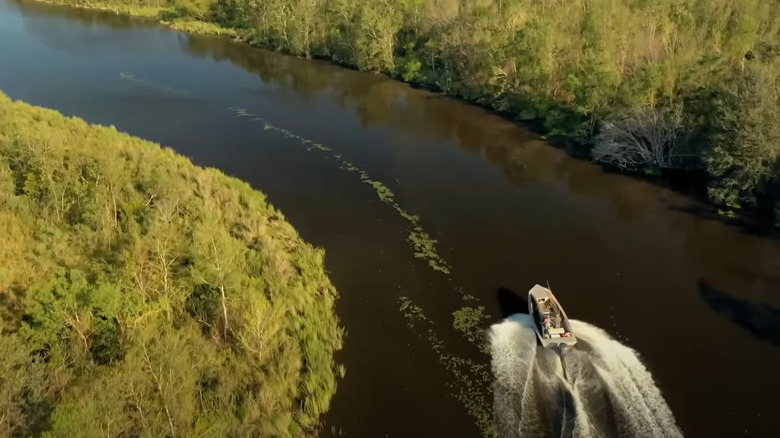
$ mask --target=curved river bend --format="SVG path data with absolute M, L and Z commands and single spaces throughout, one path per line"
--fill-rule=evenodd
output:
M 640 355 L 685 436 L 776 436 L 780 359 L 780 243 L 694 214 L 703 207 L 680 195 L 630 178 L 604 173 L 598 167 L 571 158 L 517 126 L 473 107 L 373 75 L 254 49 L 220 38 L 184 35 L 149 23 L 108 14 L 8 0 L 0 0 L 0 88 L 12 97 L 122 130 L 172 147 L 201 165 L 217 167 L 260 188 L 310 242 L 327 249 L 327 267 L 341 296 L 337 309 L 349 335 L 339 359 L 348 369 L 325 419 L 322 436 L 377 437 L 476 437 L 491 423 L 490 360 L 480 346 L 481 333 L 463 321 L 480 322 L 483 328 L 500 320 L 508 291 L 525 292 L 535 283 L 550 282 L 571 317 L 602 328 Z

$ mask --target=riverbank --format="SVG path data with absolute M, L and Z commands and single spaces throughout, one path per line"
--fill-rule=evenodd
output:
M 748 211 L 780 226 L 780 126 L 779 96 L 776 85 L 780 63 L 770 43 L 780 37 L 768 21 L 759 31 L 743 35 L 720 23 L 697 19 L 702 11 L 690 5 L 639 5 L 626 2 L 604 5 L 592 0 L 583 8 L 566 2 L 553 6 L 553 15 L 545 5 L 495 2 L 457 7 L 423 1 L 412 4 L 391 0 L 369 5 L 345 3 L 299 7 L 287 0 L 277 0 L 256 4 L 242 0 L 175 0 L 160 8 L 160 3 L 126 6 L 122 0 L 83 3 L 71 0 L 53 0 L 58 4 L 102 9 L 142 17 L 155 17 L 163 24 L 185 32 L 229 35 L 254 45 L 298 56 L 320 58 L 348 67 L 385 73 L 393 78 L 468 101 L 534 127 L 552 141 L 564 143 L 576 156 L 585 157 L 634 175 L 687 174 L 697 181 L 703 173 L 706 196 L 728 218 Z M 776 4 L 734 9 L 734 21 L 757 23 L 773 20 Z M 665 28 L 664 36 L 655 35 L 656 28 Z
M 343 372 L 332 357 L 342 344 L 342 332 L 334 308 L 337 294 L 323 268 L 323 252 L 302 241 L 291 225 L 251 186 L 216 170 L 197 167 L 186 158 L 151 142 L 11 99 L 0 93 L 0 262 L 4 267 L 0 280 L 0 380 L 2 389 L 0 436 L 28 436 L 46 432 L 56 436 L 139 435 L 170 436 L 190 434 L 304 436 L 315 431 L 335 392 L 337 375 Z
M 67 0 L 31 0 L 41 3 L 108 12 L 126 16 L 153 20 L 163 25 L 182 32 L 204 35 L 218 35 L 241 39 L 236 29 L 224 27 L 218 24 L 190 17 L 191 11 L 178 9 L 174 7 L 168 7 L 136 5 L 129 5 L 122 2 L 104 1 L 91 1 L 83 2 Z

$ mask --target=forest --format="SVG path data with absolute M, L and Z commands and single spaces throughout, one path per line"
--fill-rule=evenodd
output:
M 212 169 L 199 168 L 169 149 L 116 131 L 13 100 L 0 94 L 0 271 L 0 436 L 94 437 L 113 436 L 267 436 L 284 437 L 313 435 L 345 369 L 335 364 L 333 354 L 341 348 L 343 331 L 333 309 L 337 293 L 324 272 L 324 252 L 303 242 L 291 225 L 251 186 Z
M 538 127 L 550 140 L 563 140 L 596 161 L 625 171 L 654 175 L 675 172 L 703 181 L 709 200 L 732 211 L 743 208 L 780 216 L 780 0 L 201 0 L 54 0 L 59 3 L 117 8 L 127 12 L 156 10 L 159 18 L 184 29 L 217 33 L 216 29 L 226 29 L 251 43 L 299 56 L 320 58 L 362 70 L 380 72 L 417 85 L 453 95 Z

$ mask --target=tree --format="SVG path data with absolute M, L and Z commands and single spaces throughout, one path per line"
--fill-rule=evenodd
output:
M 777 169 L 780 158 L 780 83 L 777 77 L 769 70 L 759 67 L 750 69 L 735 79 L 735 86 L 718 91 L 713 101 L 710 139 L 712 146 L 705 158 L 707 169 L 711 179 L 709 190 L 710 195 L 715 201 L 735 208 L 744 204 L 755 205 L 757 191 L 762 190 L 778 179 Z
M 594 140 L 594 147 L 592 153 L 594 160 L 627 170 L 675 168 L 682 166 L 688 157 L 678 116 L 666 114 L 654 109 L 647 109 L 627 116 L 623 116 L 616 120 L 603 122 L 599 133 Z

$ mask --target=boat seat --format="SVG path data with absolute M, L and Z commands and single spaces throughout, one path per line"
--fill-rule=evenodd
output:
M 563 328 L 550 328 L 549 331 L 550 334 L 562 334 L 566 332 L 567 331 Z

